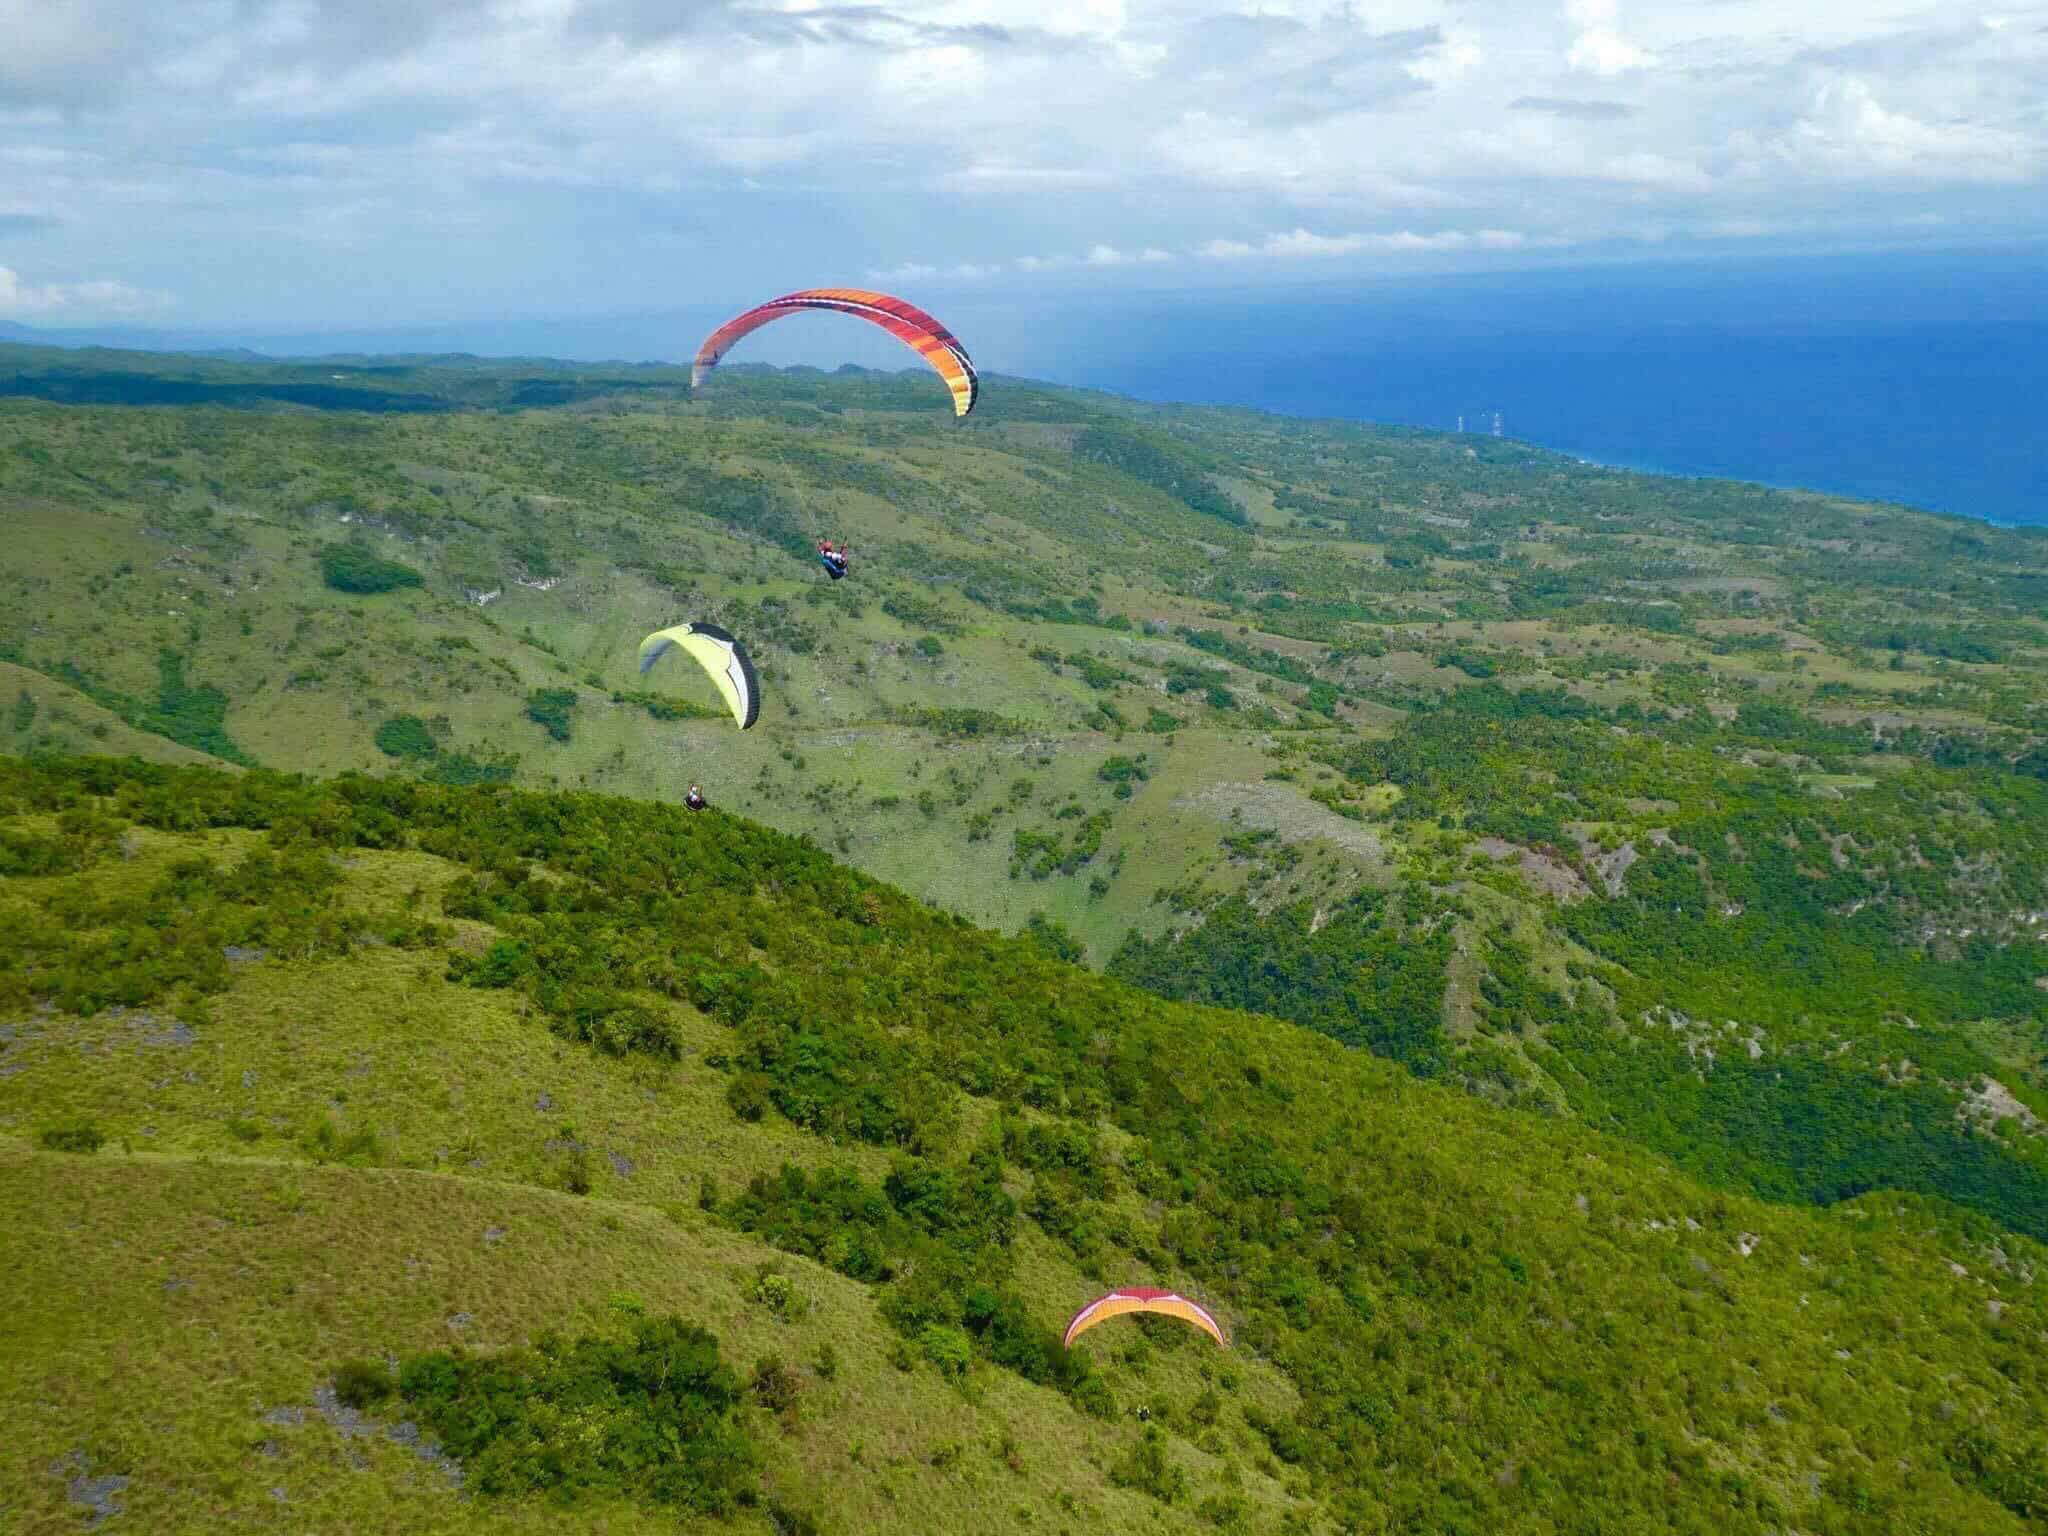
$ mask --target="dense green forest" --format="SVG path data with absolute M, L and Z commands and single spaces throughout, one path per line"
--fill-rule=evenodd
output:
M 698 394 L 678 368 L 420 357 L 283 363 L 0 346 L 0 749 L 18 755 L 0 849 L 9 952 L 0 980 L 0 1127 L 43 1180 L 80 1149 L 140 1180 L 158 1151 L 111 1088 L 92 1092 L 88 1040 L 206 1039 L 222 1008 L 280 970 L 323 999 L 381 964 L 417 991 L 389 1020 L 346 1015 L 387 1046 L 332 1056 L 265 1114 L 217 1099 L 176 1133 L 181 1158 L 478 1176 L 582 1203 L 619 1187 L 579 1119 L 493 1152 L 445 1080 L 359 1118 L 348 1074 L 441 1025 L 616 1078 L 605 1093 L 683 1094 L 703 1154 L 626 1203 L 745 1255 L 745 1297 L 818 1275 L 911 1396 L 1013 1381 L 1038 1436 L 1094 1436 L 1097 1524 L 1168 1512 L 1218 1528 L 1518 1529 L 1567 1496 L 1533 1469 L 1620 1459 L 1611 1529 L 1643 1525 L 1659 1466 L 1699 1529 L 1892 1529 L 1928 1490 L 1898 1469 L 1840 1495 L 1761 1469 L 1754 1437 L 1690 1470 L 1626 1444 L 1611 1383 L 1527 1346 L 1498 1357 L 1430 1343 L 1426 1382 L 1380 1339 L 1406 1298 L 1493 1308 L 1537 1261 L 1468 1210 L 1455 1233 L 1404 1205 L 1423 1290 L 1340 1206 L 1362 1169 L 1410 1177 L 1373 1116 L 1462 1126 L 1428 1176 L 1501 1158 L 1486 1198 L 1520 1210 L 1527 1137 L 1688 1195 L 1627 1218 L 1661 1234 L 1708 1208 L 1924 1244 L 2022 1288 L 2048 1224 L 2048 536 L 1821 495 L 1615 472 L 1508 441 L 1131 402 L 1000 377 L 956 424 L 924 375 L 732 368 Z M 681 1292 L 532 1290 L 480 1376 L 429 1329 L 321 1348 L 320 1367 L 450 1442 L 516 1380 L 557 1406 L 461 1442 L 511 1490 L 555 1413 L 609 1425 L 570 1477 L 591 1501 L 802 1526 L 781 1446 L 828 1389 L 855 1423 L 857 1381 L 681 1305 L 721 1291 L 691 1265 Z M 1265 1375 L 1236 1439 L 1148 1401 L 1149 1435 L 1117 1440 L 1132 1403 L 1110 1374 L 1046 1345 L 1076 1289 L 1167 1270 L 1227 1306 Z M 656 1491 L 634 1468 L 644 1424 L 605 1381 L 675 1370 L 698 1382 L 683 1412 L 760 1476 Z M 2026 1519 L 2039 1512 L 2039 1469 L 1994 1414 L 1981 1434 L 1888 1420 L 1909 1466 Z M 684 618 L 742 635 L 764 682 L 761 724 L 742 735 L 688 669 L 638 674 L 638 638 Z M 1583 1444 L 1423 1476 L 1446 1420 L 1478 1446 L 1574 1410 L 1596 1416 Z M 1154 1327 L 1132 1329 L 1197 1402 L 1230 1401 L 1213 1361 Z M 947 1461 L 956 1486 L 931 1516 L 1015 1522 L 1015 1509 Z M 1246 1042 L 1210 1087 L 1174 1034 Z M 854 542 L 853 578 L 829 584 L 807 554 L 827 534 Z M 1853 1283 L 1869 1322 L 1911 1314 L 1873 1269 Z M 728 815 L 662 821 L 692 780 Z M 1743 1484 L 1726 1508 L 1692 1501 L 1707 1465 Z M 1481 1409 L 1479 1382 L 1517 1372 L 1532 1396 Z M 1717 1313 L 1684 1345 L 1706 1362 L 1729 1322 Z M 114 754 L 201 773 L 65 763 Z M 412 874 L 365 882 L 365 850 Z

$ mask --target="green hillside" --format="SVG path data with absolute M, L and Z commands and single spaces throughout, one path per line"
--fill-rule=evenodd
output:
M 1717 1193 L 1603 1133 L 1486 1104 L 1285 1022 L 1160 1000 L 947 916 L 749 821 L 609 797 L 53 758 L 0 764 L 0 1190 L 13 1258 L 0 1271 L 0 1505 L 14 1529 L 69 1529 L 108 1510 L 112 1529 L 1041 1529 L 1075 1531 L 2023 1531 L 2048 1522 L 2039 1244 L 1935 1201 L 1877 1192 L 1818 1211 Z M 635 1410 L 585 1367 L 642 1372 L 663 1360 L 668 1316 L 716 1337 L 687 1379 L 710 1415 L 673 1454 L 716 1443 L 729 1487 L 651 1481 L 634 1457 Z M 1234 1335 L 1228 1354 L 1175 1325 L 1110 1324 L 1063 1356 L 1053 1332 L 1075 1303 L 1108 1283 L 1175 1283 L 1206 1299 Z M 496 1434 L 457 1466 L 405 1424 L 476 1436 L 436 1405 L 481 1371 L 506 1384 Z
M 1502 1103 L 1587 1121 L 1658 1149 L 1721 1189 L 1823 1204 L 1882 1187 L 1941 1195 L 2036 1236 L 2048 1233 L 2047 757 L 2042 722 L 2048 547 L 2040 534 L 1802 493 L 1615 473 L 1507 441 L 1138 404 L 999 378 L 965 424 L 947 418 L 926 376 L 736 369 L 695 397 L 681 369 L 420 358 L 274 364 L 0 347 L 1 746 L 578 788 L 673 802 L 687 785 L 977 922 L 1040 939 L 1170 996 L 1270 1011 Z M 690 616 L 718 621 L 750 642 L 768 693 L 760 726 L 740 736 L 684 665 L 636 673 L 639 636 Z M 854 578 L 831 585 L 806 555 L 821 533 L 854 541 Z
M 40 1364 L 9 1406 L 51 1428 L 10 1448 L 0 1511 L 71 1523 L 107 1476 L 147 1527 L 277 1518 L 273 1487 L 314 1525 L 643 1519 L 649 1458 L 548 1463 L 584 1490 L 569 1516 L 532 1480 L 533 1421 L 472 1445 L 490 1375 L 615 1450 L 653 1432 L 616 1382 L 677 1381 L 741 1481 L 680 1483 L 655 1502 L 787 1530 L 1035 1522 L 1069 1529 L 1985 1529 L 2042 1515 L 2036 1324 L 2021 1323 L 2048 1218 L 2048 543 L 2042 534 L 1792 491 L 1617 473 L 1507 441 L 1135 403 L 1001 377 L 954 423 L 924 375 L 734 369 L 696 395 L 677 368 L 424 357 L 271 363 L 0 347 L 0 752 L 16 755 L 0 837 L 0 1111 L 14 1223 L 35 1237 L 8 1325 Z M 1163 1276 L 1214 1300 L 1239 1334 L 1227 1363 L 1166 1327 L 1095 1334 L 1071 1363 L 1044 1335 L 1092 1287 Z M 686 663 L 637 673 L 639 637 L 681 619 L 712 619 L 748 642 L 765 684 L 760 725 L 740 734 Z M 378 1424 L 421 1423 L 473 1463 L 454 1504 L 449 1469 L 311 1395 L 337 1373 Z M 820 535 L 852 540 L 853 578 L 829 584 L 808 554 Z M 696 780 L 718 810 L 694 821 L 665 810 Z M 402 1406 L 368 1365 L 411 1362 Z M 487 1374 L 417 1357 L 460 1343 Z

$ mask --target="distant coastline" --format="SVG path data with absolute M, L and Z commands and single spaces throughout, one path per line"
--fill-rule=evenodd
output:
M 1510 272 L 1361 284 L 1148 292 L 1046 290 L 1002 295 L 970 286 L 924 295 L 971 344 L 983 369 L 1166 402 L 1219 405 L 1444 430 L 1502 412 L 1506 436 L 1619 470 L 1748 482 L 1924 508 L 2009 527 L 2048 525 L 2048 280 L 2048 252 L 2033 244 L 1992 251 L 1865 254 Z M 168 350 L 251 348 L 279 360 L 329 353 L 454 353 L 578 360 L 688 357 L 719 311 L 550 320 L 497 317 L 459 325 L 285 334 L 254 331 L 51 331 L 0 323 L 0 338 L 73 346 L 94 344 Z M 826 322 L 751 342 L 751 362 L 902 367 L 894 343 Z
M 1245 406 L 1297 417 L 1324 417 L 1453 431 L 1459 416 L 1502 411 L 1506 436 L 1605 467 L 1652 474 L 1735 480 L 1947 512 L 2006 527 L 2048 524 L 2048 430 L 2031 418 L 2048 391 L 2048 320 L 2038 327 L 1958 326 L 1879 336 L 1787 337 L 1707 331 L 1636 341 L 1623 334 L 1488 338 L 1361 337 L 1354 351 L 1305 357 L 1253 357 L 1220 370 L 1211 349 L 1180 358 L 1165 350 L 1046 370 L 1058 382 L 1111 390 L 1148 401 Z M 1298 332 L 1329 341 L 1328 317 L 1303 318 Z

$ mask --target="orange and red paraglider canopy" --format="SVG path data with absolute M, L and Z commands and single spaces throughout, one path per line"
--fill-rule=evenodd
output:
M 851 315 L 881 327 L 918 352 L 949 386 L 958 418 L 971 412 L 978 397 L 978 375 L 962 343 L 933 316 L 899 298 L 869 290 L 831 288 L 799 291 L 765 302 L 723 324 L 704 341 L 693 362 L 692 386 L 698 386 L 734 344 L 755 330 L 785 316 L 807 310 L 823 310 Z
M 1071 1347 L 1078 1336 L 1099 1323 L 1127 1313 L 1142 1312 L 1175 1317 L 1207 1332 L 1221 1345 L 1228 1347 L 1228 1340 L 1213 1316 L 1197 1303 L 1176 1292 L 1152 1288 L 1132 1287 L 1110 1292 L 1083 1306 L 1068 1323 L 1062 1341 L 1064 1347 Z

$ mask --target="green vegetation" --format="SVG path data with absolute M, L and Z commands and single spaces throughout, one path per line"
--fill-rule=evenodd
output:
M 685 700 L 669 698 L 637 690 L 614 690 L 612 696 L 614 703 L 631 703 L 644 710 L 650 718 L 659 721 L 698 719 L 729 719 L 727 711 Z
M 629 1256 L 608 1286 L 719 1333 L 759 1453 L 762 1499 L 731 1518 L 797 1528 L 1013 1526 L 1021 1478 L 1040 1526 L 1513 1528 L 1608 1475 L 1567 1484 L 1560 1469 L 1630 1463 L 1617 1499 L 1650 1509 L 1653 1458 L 1609 1412 L 1617 1381 L 1667 1377 L 1680 1360 L 1728 1417 L 1713 1416 L 1711 1472 L 1690 1422 L 1650 1404 L 1697 1527 L 1827 1531 L 1910 1523 L 1888 1499 L 1947 1498 L 1860 1463 L 1818 1494 L 1757 1446 L 1786 1433 L 1732 1378 L 1730 1339 L 1798 1338 L 1799 1423 L 1864 1426 L 1872 1410 L 1818 1385 L 1845 1368 L 1813 1339 L 1875 1316 L 1949 1315 L 1918 1277 L 1930 1254 L 1999 1289 L 1922 1350 L 1976 1381 L 2020 1290 L 2020 1254 L 2048 1208 L 2048 542 L 2040 532 L 1717 482 L 1660 481 L 1571 462 L 1512 443 L 1149 405 L 998 380 L 964 428 L 912 376 L 735 369 L 693 396 L 683 370 L 396 359 L 330 367 L 4 349 L 0 482 L 15 557 L 0 571 L 0 748 L 345 776 L 289 790 L 271 776 L 134 778 L 135 769 L 53 768 L 32 790 L 0 789 L 0 1143 L 81 1202 L 149 1179 L 239 1233 L 205 1191 L 232 1186 L 241 1162 L 323 1180 L 307 1205 L 337 1213 L 398 1167 L 558 1201 L 561 1250 L 612 1251 L 611 1218 L 668 1257 L 716 1246 L 655 1285 Z M 1142 1326 L 1084 1351 L 1092 1368 L 1055 1375 L 1043 1345 L 1077 1290 L 1161 1273 L 1253 1314 L 1253 1356 L 1206 1358 Z M 2029 1460 L 1898 1356 L 1895 1413 L 1870 1441 L 2010 1512 L 2029 1510 Z M 700 677 L 639 677 L 633 647 L 649 628 L 700 615 L 747 639 L 764 681 L 759 725 L 737 733 Z M 1420 1503 L 1421 1442 L 1403 1439 L 1410 1400 L 1462 1445 L 1520 1446 L 1522 1413 L 1593 1419 L 1583 1444 L 1476 1453 Z M 906 1393 L 888 1410 L 942 1422 L 955 1402 L 1002 1400 L 1025 1471 L 966 1432 L 898 1444 L 862 1421 L 855 1394 Z M 294 1339 L 291 1359 L 364 1361 L 450 1348 L 448 1308 Z M 617 1316 L 522 1292 L 487 1340 L 457 1331 L 478 1360 L 560 1337 L 618 1340 Z M 991 961 L 952 919 L 909 919 L 888 891 L 807 896 L 824 853 L 1024 941 Z M 1156 1030 L 1241 1043 L 1227 1091 L 1160 1051 L 1175 1095 L 1115 1042 Z M 1458 1191 L 1447 1223 L 1432 1204 L 1339 1214 L 1361 1171 Z M 828 584 L 810 561 L 807 509 L 831 506 L 863 556 L 854 580 Z M 221 1271 L 222 1294 L 267 1316 L 315 1318 L 246 1254 Z M 1691 1343 L 1621 1327 L 1598 1370 L 1545 1350 L 1596 1333 L 1606 1313 L 1694 1326 Z M 1582 1246 L 1587 1225 L 1700 1243 L 1664 1281 L 1640 1254 Z M 1313 1131 L 1381 1117 L 1441 1154 L 1426 1166 Z M 378 1186 L 378 1215 L 348 1241 L 397 1244 L 435 1200 Z M 720 810 L 678 831 L 591 792 L 673 803 L 694 777 Z M 1803 1251 L 1842 1286 L 1845 1327 L 1814 1316 L 1818 1278 L 1758 1261 Z M 439 1513 L 337 1505 L 308 1524 L 433 1528 Z M 643 1493 L 593 1488 L 563 1518 L 630 1525 Z M 1703 1512 L 1710 1480 L 1734 1473 L 1780 1514 Z M 1069 990 L 1088 955 L 1155 995 Z M 39 1138 L 79 1123 L 104 1128 L 98 1155 L 61 1157 Z M 484 1091 L 440 1040 L 526 1075 Z M 436 1240 L 376 1250 L 392 1271 L 452 1260 Z M 1572 1211 L 1531 1238 L 1472 1213 Z M 1585 1266 L 1612 1262 L 1594 1311 L 1564 1305 Z M 1513 1339 L 1513 1360 L 1458 1355 L 1461 1329 Z M 1060 1484 L 1044 1447 L 1085 1443 L 1091 1470 Z M 1142 1405 L 1169 1465 L 1156 1479 L 1126 1416 Z M 821 1509 L 786 1472 L 853 1479 Z M 726 901 L 727 947 L 678 893 Z M 1810 1463 L 1847 1467 L 1842 1447 L 1802 1428 Z M 1252 1008 L 1286 1025 L 1223 1021 L 1186 1005 Z M 1560 1172 L 1589 1155 L 1616 1181 L 1598 1190 Z M 569 1103 L 563 1073 L 614 1106 Z M 1923 1523 L 1977 1528 L 1975 1504 Z
M 482 1495 L 548 1493 L 561 1498 L 608 1492 L 719 1516 L 755 1499 L 758 1455 L 737 1416 L 741 1387 L 709 1333 L 673 1317 L 635 1317 L 620 1337 L 542 1338 L 534 1349 L 482 1359 L 440 1351 L 412 1357 L 399 1372 L 398 1390 L 409 1408 L 463 1464 Z
M 1244 512 L 1212 483 L 1199 459 L 1187 447 L 1141 431 L 1105 426 L 1090 426 L 1079 436 L 1074 448 L 1075 457 L 1108 465 L 1128 478 L 1166 493 L 1198 512 L 1240 527 L 1247 522 Z
M 37 1144 L 45 1150 L 86 1155 L 97 1153 L 105 1144 L 105 1134 L 93 1123 L 87 1119 L 44 1129 L 37 1138 Z
M 11 1009 L 55 1006 L 7 1041 L 0 1114 L 92 1115 L 125 1153 L 80 1159 L 0 1140 L 0 1209 L 28 1258 L 0 1280 L 11 1360 L 0 1408 L 27 1430 L 0 1460 L 7 1497 L 39 1514 L 66 1496 L 43 1469 L 81 1444 L 122 1462 L 137 1520 L 163 1525 L 193 1508 L 260 1509 L 280 1476 L 294 1497 L 450 1527 L 720 1509 L 761 1529 L 822 1497 L 821 1524 L 865 1528 L 901 1499 L 943 1524 L 1024 1504 L 1041 1520 L 1088 1508 L 1089 1528 L 1532 1526 L 1566 1500 L 1618 1529 L 2027 1529 L 2048 1399 L 2035 1348 L 2037 1243 L 1936 1201 L 1874 1193 L 1821 1212 L 1712 1193 L 1620 1141 L 1431 1086 L 1299 1026 L 1161 1000 L 925 908 L 763 828 L 599 796 L 445 789 L 402 778 L 320 781 L 86 760 L 0 763 L 9 830 L 87 812 L 137 851 L 2 887 Z M 268 958 L 197 985 L 175 944 L 133 964 L 122 1010 L 77 996 L 76 960 L 99 951 L 122 889 L 264 938 Z M 128 1303 L 91 1318 L 70 1298 L 137 1210 L 149 1210 L 151 1307 L 202 1309 L 122 1377 L 133 1411 L 90 1384 L 154 1313 Z M 249 1404 L 306 1401 L 326 1379 L 375 1419 L 406 1413 L 463 1467 L 468 1501 L 396 1445 L 354 1473 L 318 1423 L 266 1429 Z M 1192 1289 L 1226 1316 L 1237 1346 L 1227 1357 L 1185 1328 L 1121 1323 L 1064 1352 L 1054 1331 L 1077 1299 L 1130 1274 Z M 350 1157 L 265 1138 L 266 1162 L 221 1161 L 237 1123 L 271 1124 L 314 1085 Z M 1337 958 L 1333 928 L 1371 937 L 1432 922 L 1385 899 L 1303 928 L 1291 967 Z M 155 1010 L 198 987 L 205 1077 L 160 1082 L 159 1053 L 188 1048 Z M 323 1292 L 337 1231 L 396 1289 Z M 58 1358 L 82 1362 L 79 1384 L 38 1416 L 18 1411 Z M 586 1152 L 588 1196 L 546 1193 L 565 1148 Z M 25 934 L 23 913 L 56 902 L 80 918 Z M 451 1349 L 448 1318 L 458 1310 L 486 1336 Z M 302 1447 L 268 1471 L 264 1435 Z M 215 1471 L 192 1471 L 198 1444 L 223 1446 Z M 535 1074 L 562 1102 L 535 1116 Z M 719 1343 L 678 1318 L 720 1316 Z
M 1184 939 L 1130 937 L 1109 964 L 1110 973 L 1169 997 L 1201 1001 L 1289 1018 L 1342 1041 L 1401 1062 L 1425 1078 L 1445 1072 L 1448 1047 L 1436 1018 L 1446 981 L 1453 932 L 1440 912 L 1410 919 L 1375 896 L 1359 897 L 1319 927 L 1312 912 L 1296 905 L 1263 916 L 1240 896 L 1209 909 L 1201 925 Z
M 329 545 L 321 551 L 320 562 L 323 580 L 333 590 L 354 594 L 379 594 L 423 584 L 423 577 L 419 571 L 409 566 L 379 557 L 365 544 L 351 542 Z
M 1912 1186 L 2007 1210 L 1994 1188 L 2045 1143 L 2007 1104 L 2048 1120 L 2048 994 L 2033 984 L 2048 883 L 2041 803 L 2048 549 L 2039 534 L 1751 487 L 1617 475 L 1511 444 L 1118 402 L 1004 380 L 963 433 L 921 416 L 913 380 L 742 371 L 699 400 L 678 371 L 415 360 L 372 371 L 8 351 L 26 395 L 214 402 L 137 408 L 8 401 L 0 481 L 25 557 L 0 583 L 5 745 L 24 752 L 137 749 L 326 771 L 402 769 L 447 786 L 555 782 L 670 799 L 708 771 L 716 804 L 811 836 L 848 860 L 1013 932 L 1043 912 L 1098 958 L 1147 945 L 1128 973 L 1176 994 L 1259 1004 L 1494 1096 L 1592 1118 L 1732 1187 L 1808 1199 L 1885 1178 L 1881 1126 L 1915 1094 Z M 1389 892 L 1395 929 L 1450 907 L 1467 959 L 1388 973 L 1401 1008 L 1382 1010 L 1334 959 L 1298 973 L 1300 997 L 1223 980 L 1227 952 L 1296 946 L 1294 913 L 1344 913 L 1360 888 Z M 764 673 L 763 723 L 736 739 L 701 683 L 674 676 L 650 692 L 632 668 L 633 640 L 687 611 L 745 634 Z M 808 566 L 804 507 L 831 503 L 859 533 L 863 577 L 834 586 Z M 321 566 L 375 572 L 397 555 L 421 577 L 405 602 L 336 608 Z M 1133 730 L 1147 733 L 1143 773 L 1097 774 Z M 228 407 L 317 389 L 314 411 L 257 414 Z M 1337 924 L 1360 968 L 1388 968 L 1362 926 Z M 1812 1062 L 1824 1109 L 1776 1105 Z M 70 857 L 40 844 L 7 851 L 8 868 Z M 1168 928 L 1198 930 L 1182 960 L 1156 950 Z M 1705 1069 L 1722 1089 L 1692 1102 L 1684 1082 Z
M 186 676 L 187 657 L 166 646 L 156 657 L 157 684 L 152 701 L 146 702 L 103 685 L 68 659 L 52 668 L 57 676 L 134 727 L 228 762 L 247 764 L 251 759 L 231 738 L 224 727 L 229 699 L 217 686 L 191 684 Z M 23 711 L 17 702 L 16 724 L 24 732 L 33 726 L 34 711 Z
M 395 758 L 415 760 L 431 758 L 439 751 L 439 744 L 425 721 L 414 715 L 401 715 L 385 720 L 378 726 L 373 738 L 378 749 L 387 755 Z
M 578 702 L 576 691 L 569 688 L 536 689 L 528 695 L 525 705 L 526 718 L 543 727 L 553 741 L 564 742 L 571 740 L 573 716 Z

